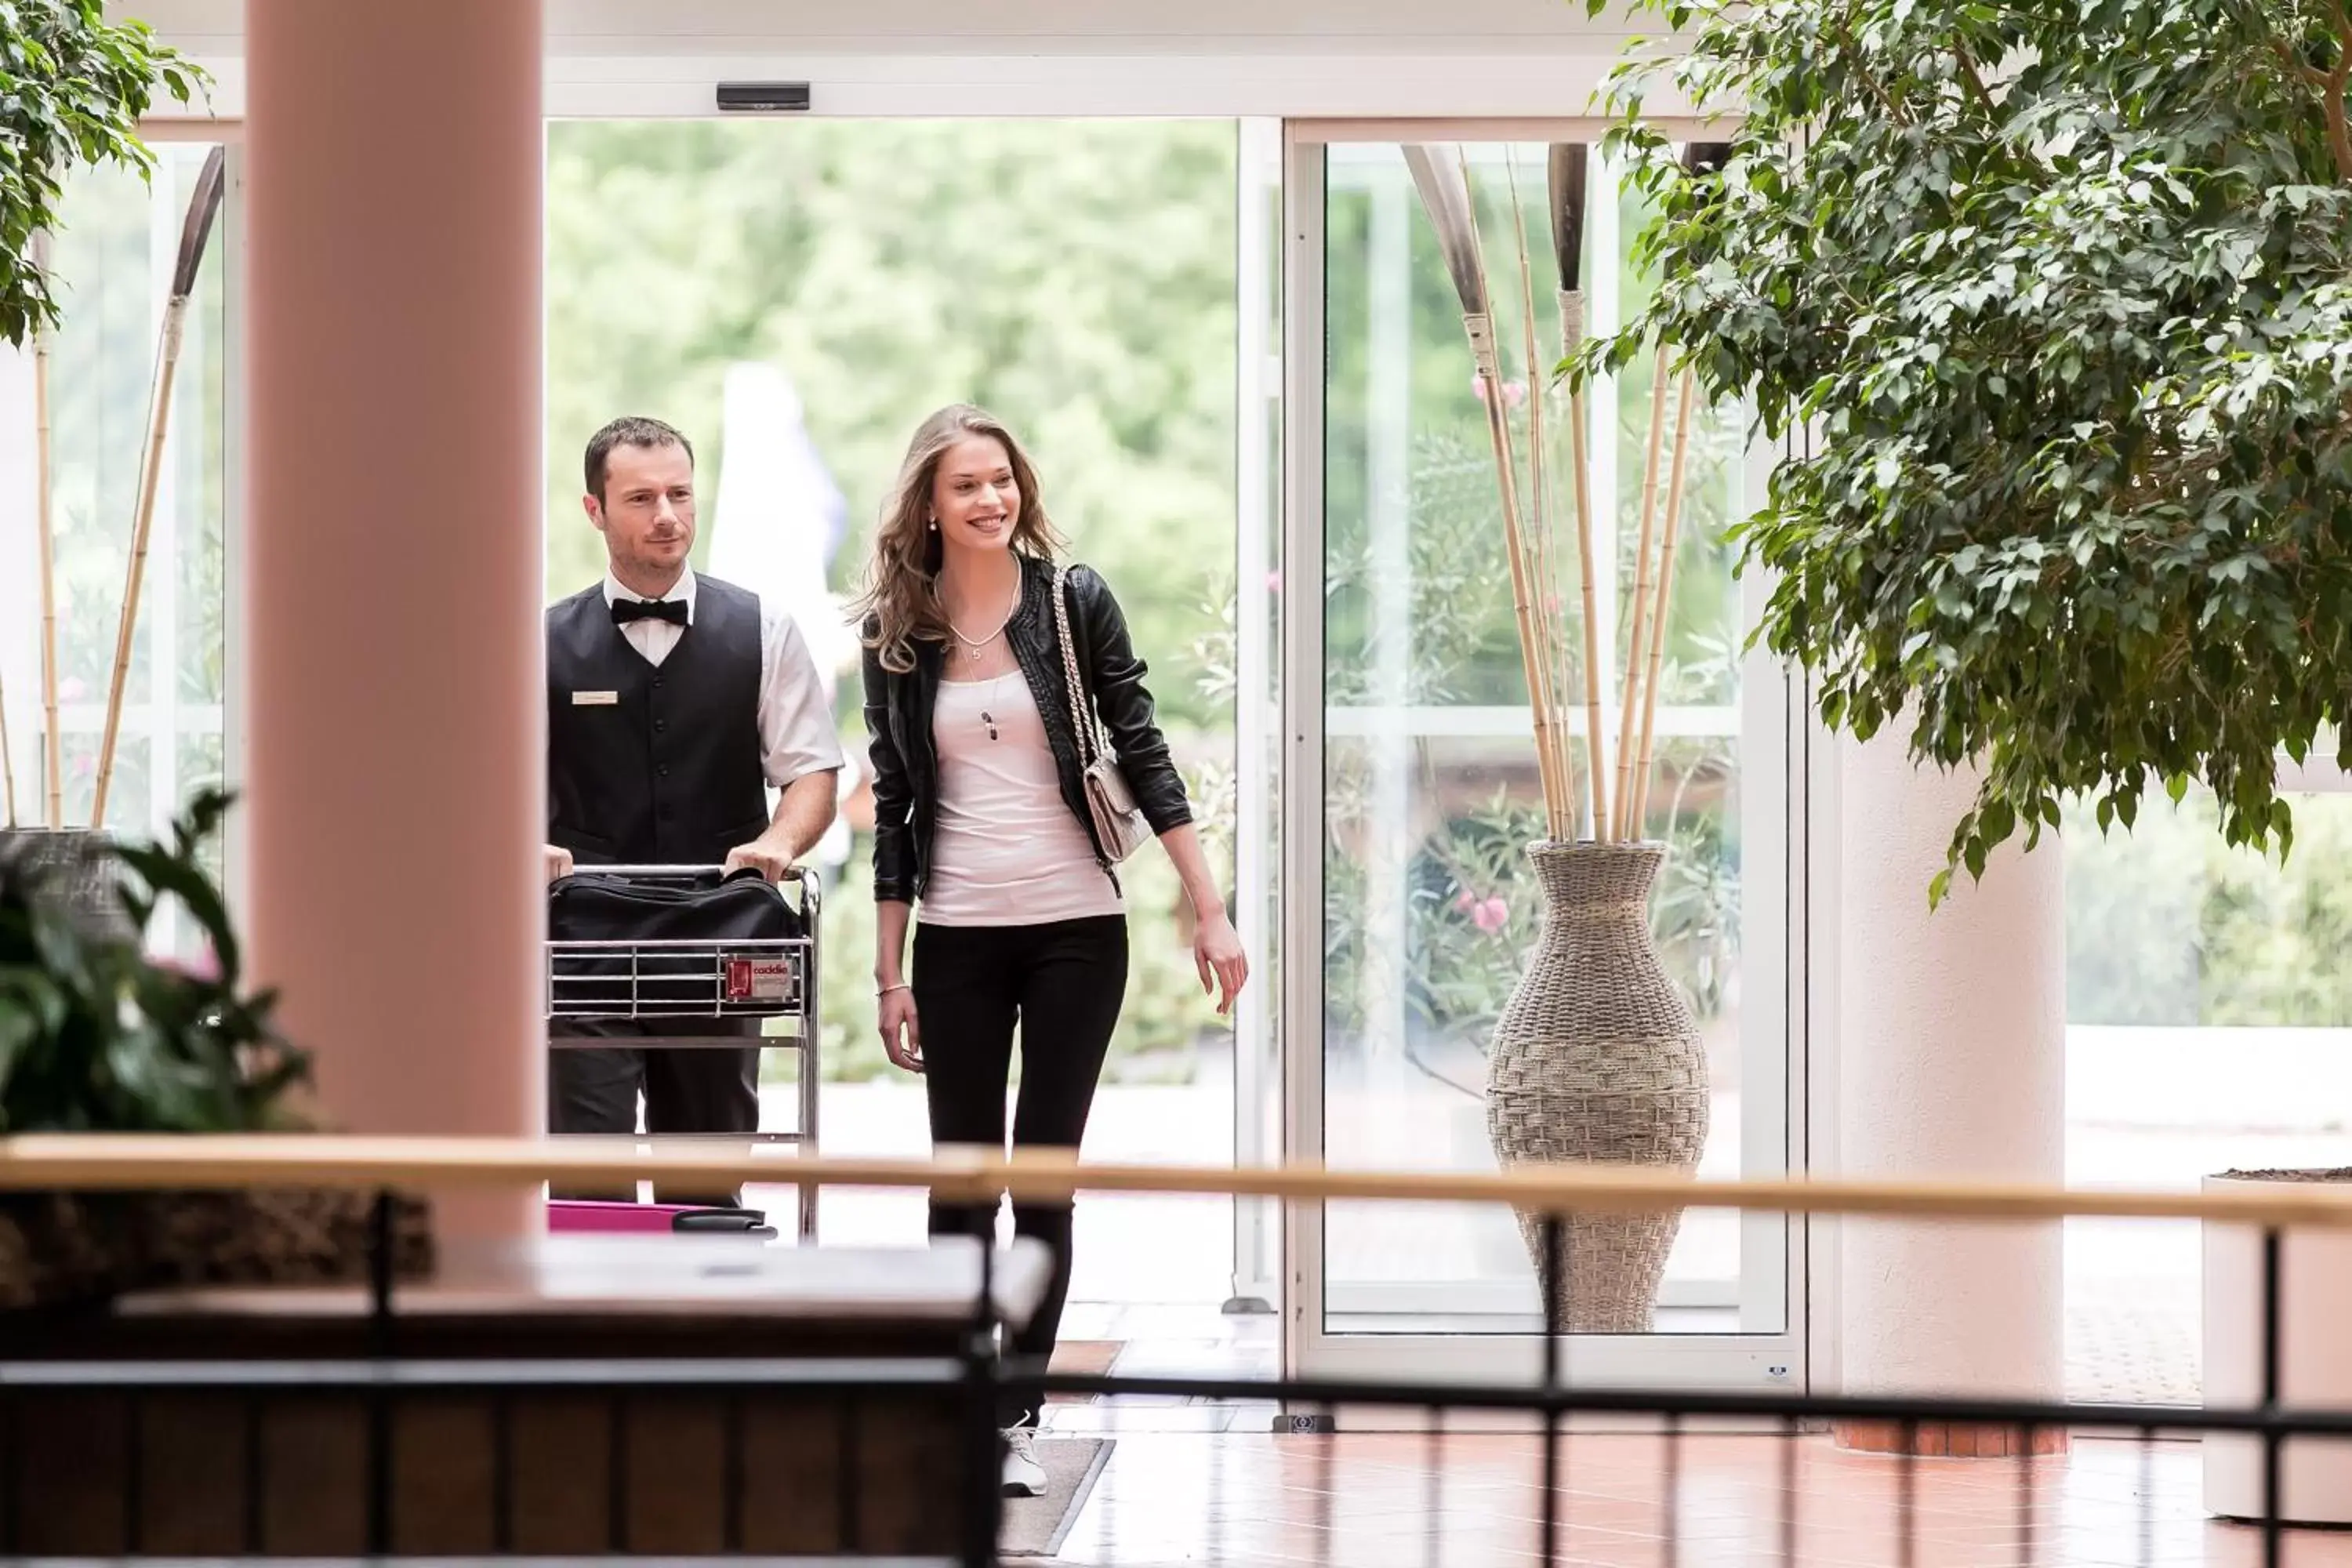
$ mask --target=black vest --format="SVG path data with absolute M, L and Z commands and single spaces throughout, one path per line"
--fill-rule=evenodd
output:
M 758 837 L 770 821 L 757 718 L 762 659 L 761 607 L 755 594 L 698 574 L 693 620 L 657 669 L 637 652 L 613 619 L 600 583 L 546 611 L 549 716 L 549 843 L 571 850 L 578 864 L 719 864 L 730 850 Z

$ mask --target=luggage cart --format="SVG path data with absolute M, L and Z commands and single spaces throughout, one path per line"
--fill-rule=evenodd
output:
M 551 1047 L 656 1049 L 741 1048 L 755 1037 L 761 1047 L 798 1051 L 798 1121 L 791 1131 L 672 1135 L 764 1144 L 799 1143 L 812 1151 L 818 1136 L 821 1042 L 818 986 L 822 893 L 816 873 L 803 866 L 787 877 L 798 882 L 802 935 L 783 938 L 700 940 L 550 940 L 545 943 L 544 997 L 548 1021 L 652 1023 L 717 1018 L 788 1019 L 793 1024 L 791 1036 L 650 1035 L 630 1037 L 550 1036 Z M 725 869 L 719 866 L 603 865 L 577 867 L 572 876 L 655 882 L 722 882 Z M 797 1184 L 800 1237 L 813 1242 L 816 1231 L 817 1189 L 806 1182 Z

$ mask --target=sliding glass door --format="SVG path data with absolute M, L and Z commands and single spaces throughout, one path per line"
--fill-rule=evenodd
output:
M 1562 342 L 1546 186 L 1547 142 L 1445 142 L 1432 153 L 1465 169 L 1478 220 L 1503 368 L 1495 387 L 1474 372 L 1454 285 L 1399 141 L 1293 126 L 1286 163 L 1285 658 L 1285 1010 L 1290 1152 L 1340 1166 L 1493 1170 L 1486 1109 L 1486 1043 L 1539 928 L 1540 906 L 1522 847 L 1545 827 L 1485 399 L 1499 398 L 1524 465 L 1539 398 L 1562 570 L 1549 590 L 1577 605 L 1565 402 L 1549 384 Z M 1704 1175 L 1783 1173 L 1799 1124 L 1790 1087 L 1789 696 L 1777 665 L 1744 655 L 1756 588 L 1735 579 L 1723 531 L 1748 510 L 1769 458 L 1749 448 L 1738 410 L 1700 411 L 1693 423 L 1678 560 L 1665 642 L 1646 835 L 1670 847 L 1653 910 L 1659 950 L 1702 1026 L 1712 1103 Z M 1535 1365 L 1542 1316 L 1531 1263 L 1512 1215 L 1499 1208 L 1336 1204 L 1293 1216 L 1289 1349 L 1301 1370 L 1484 1374 Z M 1790 1225 L 1779 1217 L 1690 1212 L 1673 1247 L 1652 1334 L 1581 1339 L 1570 1349 L 1573 1376 L 1792 1385 L 1798 1376 Z M 1588 398 L 1599 677 L 1612 742 L 1628 636 L 1653 395 L 1647 361 Z M 1630 260 L 1640 200 L 1594 158 L 1582 260 L 1591 331 L 1609 331 L 1655 283 Z M 1551 141 L 1593 141 L 1599 126 L 1561 125 Z

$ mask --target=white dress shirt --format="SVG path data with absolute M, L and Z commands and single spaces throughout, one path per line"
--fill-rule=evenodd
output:
M 761 602 L 761 668 L 756 718 L 766 784 L 780 789 L 807 773 L 842 769 L 844 762 L 822 679 L 793 619 Z M 687 628 L 648 616 L 626 623 L 617 627 L 637 651 L 657 668 L 665 661 Z M 660 600 L 683 601 L 691 625 L 696 600 L 696 574 L 688 569 Z M 603 590 L 608 605 L 623 600 L 653 602 L 624 586 L 607 571 Z

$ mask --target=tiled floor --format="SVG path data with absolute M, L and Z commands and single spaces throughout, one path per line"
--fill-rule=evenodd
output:
M 1580 1435 L 1565 1441 L 1557 1563 L 1579 1568 L 1712 1568 L 1791 1563 L 1839 1568 L 2250 1568 L 2262 1562 L 2260 1532 L 2205 1519 L 2199 1505 L 2199 1451 L 2193 1444 L 2081 1440 L 2068 1458 L 2030 1461 L 1915 1460 L 1906 1506 L 1903 1461 L 1841 1453 L 1819 1437 L 1706 1436 L 1683 1439 L 1672 1466 L 1659 1436 Z M 1180 1563 L 1276 1568 L 1329 1563 L 1352 1568 L 1533 1568 L 1541 1563 L 1538 1444 L 1524 1436 L 1374 1435 L 1318 1438 L 1126 1431 L 1062 1550 L 1062 1562 L 1134 1568 Z M 2291 1568 L 2352 1566 L 2352 1535 L 2291 1531 L 2282 1561 Z
M 2352 1030 L 2076 1029 L 2069 1030 L 2067 1179 L 2077 1185 L 2191 1189 L 2202 1174 L 2236 1166 L 2352 1163 L 2352 1131 L 2330 1112 L 2352 1080 Z M 2185 1405 L 2198 1402 L 2200 1235 L 2194 1224 L 2077 1220 L 2066 1230 L 2066 1393 L 2080 1400 Z M 1082 1337 L 1200 1341 L 1220 1334 L 1217 1309 L 1233 1286 L 1233 1213 L 1222 1199 L 1134 1196 L 1081 1204 L 1072 1314 L 1153 1313 L 1150 1327 L 1071 1326 Z M 1231 1088 L 1205 1058 L 1202 1081 L 1189 1085 L 1107 1085 L 1098 1098 L 1087 1151 L 1093 1158 L 1215 1163 L 1232 1157 Z M 825 1087 L 825 1145 L 838 1152 L 920 1155 L 926 1149 L 919 1087 L 898 1079 Z M 924 1229 L 919 1194 L 844 1190 L 826 1196 L 825 1240 L 919 1245 Z M 793 1112 L 788 1086 L 770 1085 L 767 1125 L 787 1125 Z M 1516 1239 L 1507 1233 L 1495 1270 L 1525 1269 Z M 1686 1220 L 1685 1251 L 1700 1247 L 1703 1215 Z M 1423 1238 L 1391 1250 L 1423 1268 Z M 1475 1126 L 1461 1131 L 1460 1160 L 1475 1154 Z

